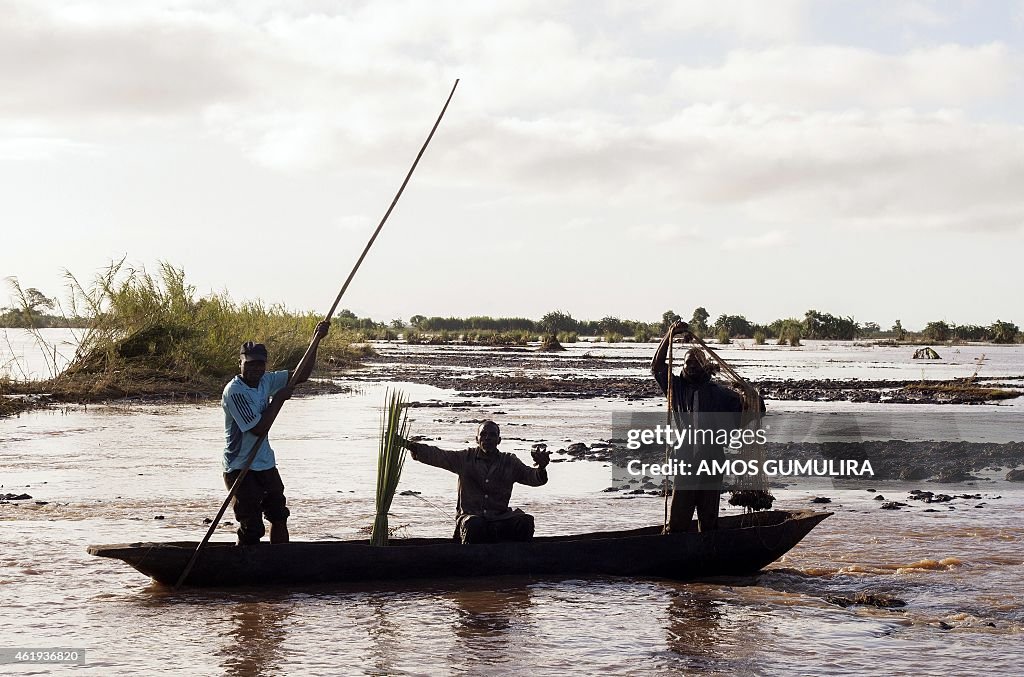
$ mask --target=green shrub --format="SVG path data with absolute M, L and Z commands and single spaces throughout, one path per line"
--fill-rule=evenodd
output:
M 319 318 L 315 313 L 293 313 L 278 305 L 268 307 L 259 301 L 236 303 L 224 292 L 197 297 L 195 288 L 186 282 L 184 271 L 162 261 L 157 274 L 125 267 L 123 261 L 111 265 L 87 287 L 67 272 L 71 295 L 69 300 L 73 314 L 91 318 L 73 359 L 57 380 L 127 394 L 146 389 L 144 381 L 168 380 L 213 386 L 238 373 L 239 347 L 246 340 L 267 344 L 269 355 L 268 369 L 294 368 L 306 350 Z M 332 330 L 321 343 L 317 361 L 344 364 L 353 361 L 356 353 L 365 353 L 366 347 L 354 348 L 351 344 L 358 338 L 348 331 Z

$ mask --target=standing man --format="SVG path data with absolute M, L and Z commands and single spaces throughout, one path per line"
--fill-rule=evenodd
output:
M 287 385 L 291 374 L 286 370 L 266 372 L 268 353 L 265 345 L 249 341 L 242 345 L 240 353 L 240 373 L 223 389 L 222 404 L 225 415 L 225 430 L 226 444 L 223 457 L 224 482 L 228 489 L 232 487 L 257 439 L 266 435 L 275 417 L 293 390 Z M 263 439 L 250 468 L 232 499 L 233 512 L 238 523 L 237 535 L 239 545 L 257 544 L 265 533 L 263 515 L 271 522 L 270 543 L 286 543 L 289 539 L 287 519 L 291 511 L 287 508 L 283 482 L 277 469 L 275 456 L 268 439 Z M 317 324 L 312 341 L 312 359 L 294 376 L 296 385 L 307 381 L 312 371 L 319 343 L 328 334 L 329 322 L 324 321 Z
M 729 388 L 712 382 L 712 368 L 702 350 L 692 347 L 685 355 L 680 375 L 670 374 L 666 362 L 668 348 L 674 336 L 681 335 L 685 339 L 693 340 L 687 323 L 678 321 L 672 324 L 658 348 L 651 365 L 651 371 L 662 391 L 668 395 L 668 378 L 672 379 L 672 408 L 679 425 L 699 429 L 738 428 L 743 405 L 741 396 Z M 699 532 L 714 530 L 717 526 L 723 480 L 721 476 L 677 476 L 674 480 L 668 532 L 685 532 L 690 530 L 695 509 Z M 682 458 L 694 470 L 702 460 L 725 460 L 724 446 L 702 441 L 681 448 Z
M 476 435 L 477 446 L 465 450 L 451 451 L 407 440 L 400 440 L 400 444 L 410 451 L 413 459 L 423 463 L 445 469 L 458 475 L 457 517 L 454 538 L 464 544 L 506 541 L 530 541 L 534 533 L 534 518 L 520 509 L 510 510 L 509 503 L 514 483 L 518 482 L 530 486 L 541 486 L 548 482 L 546 467 L 551 459 L 548 451 L 534 450 L 531 455 L 537 467 L 527 467 L 515 454 L 499 451 L 498 446 L 501 442 L 499 425 L 488 419 L 480 424 Z

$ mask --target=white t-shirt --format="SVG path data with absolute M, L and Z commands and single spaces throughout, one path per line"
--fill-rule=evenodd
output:
M 222 463 L 224 472 L 240 470 L 257 439 L 250 431 L 260 420 L 269 403 L 271 396 L 287 384 L 289 371 L 265 372 L 256 388 L 247 385 L 239 374 L 225 386 L 222 397 L 222 405 L 225 415 L 225 434 L 226 444 Z M 264 439 L 251 466 L 251 470 L 267 470 L 276 466 L 276 459 L 268 439 Z

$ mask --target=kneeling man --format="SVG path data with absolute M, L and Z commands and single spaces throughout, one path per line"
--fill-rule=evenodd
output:
M 401 444 L 410 451 L 414 460 L 448 470 L 459 476 L 458 489 L 457 520 L 454 538 L 465 544 L 505 541 L 529 541 L 534 535 L 534 517 L 519 509 L 511 510 L 509 504 L 514 482 L 537 487 L 548 482 L 546 468 L 551 458 L 547 451 L 533 451 L 532 455 L 537 467 L 527 467 L 515 454 L 499 451 L 498 446 L 501 442 L 499 426 L 495 422 L 488 420 L 480 424 L 477 434 L 477 446 L 466 450 L 452 451 L 402 439 Z

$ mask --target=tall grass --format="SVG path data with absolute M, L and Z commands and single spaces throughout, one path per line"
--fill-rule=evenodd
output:
M 619 343 L 623 341 L 623 336 L 619 333 L 612 331 L 608 331 L 603 334 L 603 341 L 606 343 Z
M 794 347 L 800 347 L 803 336 L 802 327 L 800 322 L 794 319 L 788 319 L 782 321 L 778 331 L 778 338 L 777 345 L 784 345 L 788 344 Z
M 377 468 L 376 503 L 376 514 L 371 533 L 370 544 L 376 546 L 388 545 L 388 515 L 400 477 L 407 451 L 398 442 L 398 438 L 406 438 L 408 434 L 407 400 L 401 390 L 393 390 L 386 395 L 386 403 L 381 422 L 381 432 Z
M 182 383 L 192 384 L 194 392 L 215 393 L 227 378 L 238 372 L 239 346 L 247 339 L 267 344 L 269 353 L 268 369 L 293 368 L 305 352 L 319 317 L 313 313 L 294 313 L 279 305 L 266 306 L 260 301 L 234 302 L 225 291 L 200 297 L 195 288 L 186 281 L 184 270 L 162 261 L 156 274 L 126 266 L 123 260 L 111 265 L 86 286 L 67 271 L 70 309 L 74 315 L 90 317 L 90 325 L 81 332 L 75 357 L 54 381 L 58 386 L 85 394 L 103 395 L 157 392 Z M 349 343 L 352 337 L 341 331 L 332 331 L 320 344 L 319 361 L 346 364 L 361 353 Z

